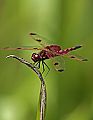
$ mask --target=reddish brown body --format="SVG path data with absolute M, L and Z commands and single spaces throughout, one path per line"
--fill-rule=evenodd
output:
M 49 45 L 51 46 L 47 46 L 37 54 L 38 53 L 33 53 L 31 58 L 34 62 L 41 61 L 43 60 L 52 58 L 57 56 L 64 55 L 73 50 L 75 50 L 81 47 L 80 45 L 75 47 L 64 49 L 66 50 L 62 50 L 60 46 L 58 45 Z
M 58 56 L 63 56 L 67 54 L 68 57 L 72 59 L 75 59 L 81 61 L 87 61 L 87 59 L 83 58 L 78 56 L 78 57 L 74 55 L 70 55 L 69 52 L 77 49 L 83 47 L 80 45 L 78 45 L 74 47 L 69 48 L 62 50 L 60 46 L 58 45 L 50 45 L 46 46 L 43 42 L 42 40 L 42 36 L 39 35 L 35 33 L 30 33 L 30 36 L 44 48 L 39 48 L 23 47 L 12 48 L 10 47 L 0 48 L 0 50 L 40 50 L 40 52 L 38 53 L 33 53 L 31 57 L 31 58 L 34 62 L 35 66 L 38 68 L 40 68 L 40 63 L 42 63 L 42 67 L 43 69 L 42 74 L 45 70 L 44 66 L 46 66 L 48 68 L 48 72 L 46 73 L 48 73 L 50 69 L 47 64 L 46 64 L 44 60 L 49 59 L 51 59 L 52 57 L 53 65 L 54 65 L 56 70 L 60 72 L 64 71 L 64 69 L 62 63 L 64 63 L 64 61 L 62 62 L 60 61 L 60 57 L 55 57 Z

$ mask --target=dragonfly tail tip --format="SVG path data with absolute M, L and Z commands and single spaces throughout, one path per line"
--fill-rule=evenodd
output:
M 79 45 L 75 46 L 74 50 L 75 50 L 82 47 L 82 45 Z

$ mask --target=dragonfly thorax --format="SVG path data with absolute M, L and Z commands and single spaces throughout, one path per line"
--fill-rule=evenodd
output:
M 48 51 L 47 50 L 43 50 L 38 53 L 33 53 L 31 58 L 34 62 L 41 61 L 42 61 L 50 58 L 49 54 L 50 55 Z M 51 58 L 53 56 L 52 54 Z

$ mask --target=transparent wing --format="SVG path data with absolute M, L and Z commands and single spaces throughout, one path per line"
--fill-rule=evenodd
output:
M 46 47 L 48 45 L 42 40 L 46 40 L 46 38 L 39 35 L 35 33 L 30 33 L 31 37 L 41 45 L 41 46 Z
M 81 57 L 83 56 L 75 55 L 67 54 L 66 56 L 72 59 L 80 61 L 88 61 L 88 59 Z
M 13 48 L 9 47 L 3 47 L 5 48 L 0 48 L 0 50 L 42 50 L 42 48 L 32 47 L 17 47 L 15 48 L 11 47 Z
M 61 72 L 65 70 L 65 62 L 63 58 L 61 57 L 63 56 L 56 56 L 58 57 L 53 57 L 52 60 L 54 66 L 57 71 Z

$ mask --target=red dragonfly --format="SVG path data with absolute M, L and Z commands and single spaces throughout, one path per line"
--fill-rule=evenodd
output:
M 50 69 L 46 63 L 45 62 L 46 59 L 52 59 L 53 61 L 53 65 L 54 65 L 56 70 L 60 72 L 64 71 L 64 69 L 62 65 L 63 65 L 64 61 L 62 61 L 63 59 L 61 58 L 65 56 L 70 58 L 73 59 L 81 61 L 87 61 L 87 59 L 80 57 L 78 57 L 74 55 L 69 54 L 70 52 L 78 49 L 82 47 L 83 46 L 79 45 L 69 48 L 63 50 L 62 51 L 61 46 L 52 44 L 53 45 L 45 45 L 43 42 L 42 38 L 45 39 L 39 35 L 35 33 L 30 33 L 30 36 L 42 46 L 42 48 L 40 48 L 32 47 L 34 48 L 30 47 L 24 47 L 10 48 L 11 47 L 0 48 L 0 50 L 39 50 L 39 52 L 37 53 L 33 53 L 31 57 L 31 58 L 34 62 L 35 66 L 37 66 L 39 70 L 40 66 L 40 63 L 42 63 L 42 67 L 43 69 L 42 74 L 45 70 L 45 65 L 48 69 L 48 73 L 50 70 Z

